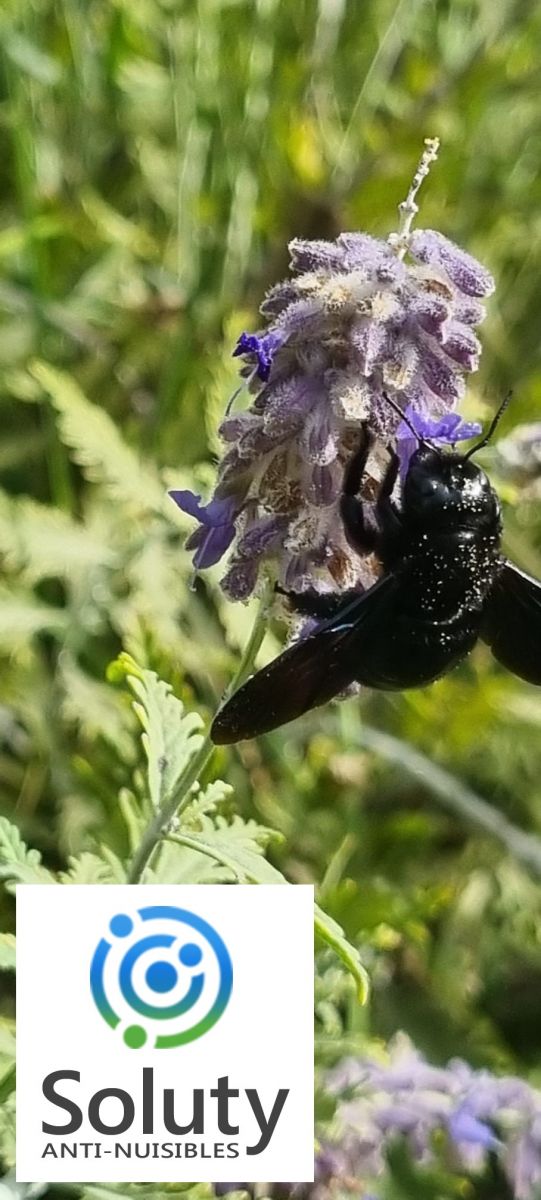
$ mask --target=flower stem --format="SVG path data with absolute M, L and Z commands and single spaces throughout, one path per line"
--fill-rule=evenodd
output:
M 180 816 L 192 799 L 192 789 L 205 769 L 213 754 L 215 748 L 208 731 L 198 751 L 187 765 L 171 795 L 167 796 L 162 806 L 155 812 L 142 837 L 133 859 L 128 878 L 130 883 L 139 883 L 146 868 L 159 845 L 173 818 Z M 261 597 L 251 633 L 242 655 L 238 668 L 225 692 L 222 703 L 229 699 L 250 673 L 266 632 L 268 592 Z
M 407 196 L 405 200 L 399 204 L 400 225 L 398 233 L 390 236 L 388 240 L 396 251 L 398 258 L 402 259 L 406 252 L 413 221 L 419 210 L 416 200 L 417 195 L 423 181 L 429 175 L 431 164 L 437 160 L 440 143 L 438 137 L 434 138 L 426 138 L 424 142 L 425 148 L 419 163 Z

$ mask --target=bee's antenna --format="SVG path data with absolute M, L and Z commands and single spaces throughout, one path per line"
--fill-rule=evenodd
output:
M 429 444 L 423 439 L 415 429 L 413 425 L 405 413 L 396 401 L 393 400 L 388 393 L 382 391 L 382 395 L 385 400 L 394 410 L 400 417 L 411 431 L 413 435 L 420 444 L 425 445 Z
M 479 450 L 489 443 L 498 425 L 500 420 L 509 404 L 513 394 L 511 389 L 504 398 L 499 407 L 486 433 L 479 442 L 474 445 L 463 457 L 467 460 Z

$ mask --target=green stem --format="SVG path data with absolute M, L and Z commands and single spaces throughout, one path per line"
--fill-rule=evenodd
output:
M 386 760 L 398 765 L 401 771 L 416 779 L 431 792 L 441 805 L 498 840 L 512 856 L 537 878 L 541 878 L 541 839 L 513 825 L 504 815 L 447 771 L 410 745 L 389 734 L 363 724 L 350 738 L 349 744 L 356 744 L 375 752 Z
M 130 883 L 139 883 L 145 869 L 174 816 L 180 816 L 192 799 L 192 789 L 205 769 L 213 754 L 215 748 L 207 731 L 199 750 L 187 765 L 179 780 L 173 793 L 166 798 L 162 806 L 155 812 L 144 833 L 134 856 L 128 879 Z M 260 600 L 252 631 L 243 653 L 237 670 L 224 694 L 223 703 L 240 687 L 253 668 L 255 659 L 266 632 L 267 592 Z

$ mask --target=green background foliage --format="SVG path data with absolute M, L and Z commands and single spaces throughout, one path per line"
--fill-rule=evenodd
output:
M 498 282 L 483 331 L 484 363 L 468 394 L 467 413 L 485 420 L 511 384 L 515 395 L 502 432 L 540 412 L 541 209 L 540 6 L 529 0 L 58 0 L 4 0 L 0 14 L 0 553 L 0 811 L 42 857 L 43 867 L 75 882 L 121 879 L 145 812 L 145 755 L 124 672 L 106 670 L 122 649 L 170 684 L 183 705 L 207 719 L 232 675 L 254 619 L 254 605 L 233 607 L 220 595 L 215 569 L 193 590 L 183 539 L 190 524 L 165 497 L 168 485 L 210 488 L 218 446 L 216 428 L 237 376 L 230 352 L 240 329 L 258 327 L 257 308 L 267 286 L 286 273 L 289 237 L 328 237 L 355 227 L 385 236 L 393 228 L 425 135 L 442 138 L 442 154 L 422 195 L 421 223 L 448 234 L 486 263 Z M 328 949 L 320 954 L 316 988 L 319 1061 L 323 1064 L 405 1030 L 435 1063 L 461 1053 L 474 1064 L 518 1072 L 541 1085 L 540 698 L 536 691 L 499 670 L 481 646 L 463 668 L 427 690 L 400 695 L 369 695 L 313 714 L 290 728 L 216 756 L 202 779 L 204 788 L 219 775 L 227 781 L 189 816 L 188 829 L 243 850 L 267 859 L 291 881 L 316 882 L 320 903 L 359 950 L 373 982 L 369 1004 L 360 1008 L 353 982 Z M 541 577 L 540 485 L 507 475 L 494 448 L 483 458 L 505 501 L 506 546 L 521 565 Z M 7 889 L 0 902 L 3 936 L 0 942 L 0 1092 L 11 1071 L 13 900 Z M 231 867 L 192 848 L 168 846 L 162 860 L 166 879 L 231 879 Z M 11 1158 L 9 1102 L 1 1121 L 5 1159 Z M 282 631 L 270 630 L 262 655 L 275 654 Z M 438 1184 L 442 1195 L 456 1195 L 456 1181 Z

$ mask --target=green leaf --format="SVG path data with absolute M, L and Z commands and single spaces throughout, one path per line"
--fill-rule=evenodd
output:
M 65 884 L 101 884 L 122 883 L 126 882 L 125 872 L 121 862 L 113 853 L 103 848 L 103 858 L 93 852 L 83 852 L 80 856 L 69 858 L 69 871 L 60 873 L 59 880 Z
M 0 591 L 0 647 L 12 652 L 17 645 L 28 641 L 35 635 L 44 631 L 54 634 L 63 634 L 67 624 L 67 616 L 64 611 L 34 600 L 31 595 L 12 592 L 3 587 Z
M 329 916 L 316 904 L 314 921 L 316 934 L 337 954 L 356 981 L 359 1001 L 365 1004 L 369 988 L 369 979 L 356 948 L 348 941 L 342 928 L 334 919 Z
M 10 1062 L 15 1060 L 15 1025 L 13 1020 L 0 1016 L 0 1060 L 7 1057 Z
M 55 882 L 54 875 L 41 865 L 41 856 L 37 850 L 28 848 L 22 839 L 18 829 L 5 818 L 0 817 L 0 878 L 12 883 L 48 883 Z
M 15 1055 L 16 1051 L 15 1032 L 14 1022 L 7 1018 L 0 1017 L 0 1074 L 3 1078 L 11 1069 L 15 1064 Z
M 16 944 L 14 935 L 10 933 L 0 933 L 0 970 L 15 970 L 16 961 L 15 952 Z
M 215 884 L 222 883 L 229 884 L 235 881 L 236 877 L 230 866 L 226 866 L 216 857 L 203 854 L 197 849 L 179 845 L 169 841 L 162 841 L 158 864 L 155 869 L 147 868 L 145 875 L 145 883 L 200 884 Z
M 138 511 L 168 512 L 172 507 L 156 474 L 149 465 L 142 463 L 135 452 L 128 446 L 107 413 L 90 402 L 70 376 L 53 368 L 45 362 L 35 361 L 30 368 L 30 372 L 48 394 L 59 415 L 59 429 L 61 438 L 74 452 L 74 458 L 83 468 L 88 479 L 107 485 L 111 497 L 122 500 Z
M 190 806 L 182 817 L 182 824 L 177 823 L 178 831 L 172 832 L 164 844 L 155 875 L 156 881 L 192 883 L 209 882 L 249 882 L 286 883 L 285 878 L 262 857 L 264 850 L 271 840 L 282 840 L 280 834 L 253 821 L 245 821 L 237 813 L 230 821 L 218 816 L 212 820 L 207 813 Z M 226 786 L 217 781 L 217 785 L 209 785 L 208 794 L 216 787 L 218 796 Z M 190 820 L 186 828 L 185 815 Z M 210 866 L 205 868 L 205 859 Z
M 154 240 L 139 222 L 129 220 L 105 200 L 102 194 L 86 186 L 80 193 L 81 204 L 85 212 L 101 235 L 112 244 L 120 245 L 144 257 L 151 258 L 160 252 Z
M 201 824 L 203 818 L 216 812 L 220 807 L 233 793 L 233 787 L 219 779 L 212 782 L 204 789 L 196 792 L 193 799 L 182 814 L 182 829 L 196 827 Z
M 15 1085 L 16 1081 L 15 1066 L 15 1045 L 14 1022 L 0 1016 L 0 1157 L 9 1166 L 13 1165 L 15 1149 Z
M 5 1099 L 0 1104 L 0 1159 L 9 1167 L 13 1167 L 15 1163 L 15 1092 L 12 1087 Z M 14 1190 L 7 1195 L 17 1199 L 33 1194 L 26 1190 L 27 1185 L 20 1185 L 13 1182 L 11 1186 Z
M 58 675 L 63 687 L 62 714 L 67 720 L 75 722 L 85 737 L 93 740 L 99 735 L 112 746 L 119 757 L 128 762 L 133 761 L 134 753 L 132 730 L 133 717 L 124 701 L 112 688 L 85 673 L 68 651 L 64 650 L 58 665 Z
M 133 706 L 144 730 L 142 739 L 148 762 L 148 787 L 152 804 L 155 809 L 161 808 L 172 794 L 187 765 L 203 744 L 203 736 L 199 731 L 204 726 L 201 717 L 197 713 L 186 712 L 183 703 L 174 696 L 170 685 L 160 679 L 154 672 L 141 669 L 129 655 L 122 654 L 114 665 L 123 672 L 136 699 Z
M 171 841 L 211 857 L 230 870 L 234 881 L 240 883 L 271 883 L 282 884 L 287 883 L 286 878 L 263 857 L 263 846 L 272 838 L 281 837 L 272 830 L 259 826 L 254 822 L 245 822 L 237 815 L 229 825 L 218 818 L 218 828 L 209 822 L 203 833 L 176 832 L 169 835 Z
M 62 68 L 59 62 L 28 38 L 18 32 L 10 31 L 3 39 L 5 53 L 14 65 L 20 70 L 41 84 L 51 86 L 59 83 L 62 76 Z
M 207 855 L 230 869 L 234 880 L 239 883 L 255 883 L 287 884 L 286 878 L 259 853 L 254 845 L 254 837 L 249 825 L 244 826 L 242 833 L 234 824 L 225 828 L 207 829 L 202 834 L 181 832 L 170 834 L 168 839 L 178 844 Z M 337 955 L 354 978 L 357 985 L 359 1001 L 364 1004 L 368 991 L 368 977 L 357 950 L 347 939 L 341 926 L 316 905 L 314 916 L 315 932 Z M 273 831 L 263 830 L 265 834 L 273 836 Z
M 100 538 L 83 524 L 73 520 L 64 512 L 26 497 L 14 499 L 0 491 L 0 549 L 4 555 L 7 568 L 24 573 L 24 578 L 32 584 L 44 578 L 63 577 L 69 582 L 73 577 L 96 567 L 111 567 L 116 563 L 115 555 L 104 538 Z
M 3 1070 L 0 1066 L 0 1104 L 3 1104 L 14 1091 L 16 1086 L 16 1068 L 14 1064 Z

